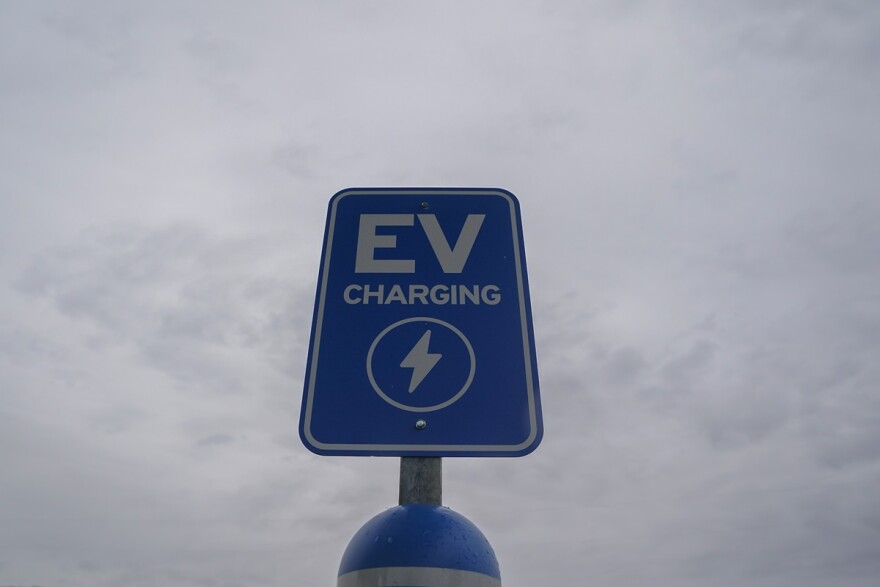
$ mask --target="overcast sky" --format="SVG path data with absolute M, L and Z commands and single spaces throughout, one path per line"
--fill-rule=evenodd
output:
M 874 587 L 880 578 L 880 5 L 871 0 L 439 2 L 65 2 L 0 0 L 0 586 L 331 587 L 346 542 L 366 520 L 397 502 L 397 458 L 318 457 L 303 448 L 296 431 L 327 200 L 340 189 L 355 186 L 474 186 L 507 188 L 521 199 L 545 421 L 544 443 L 531 455 L 520 459 L 445 459 L 444 502 L 479 525 L 496 550 L 505 587 L 599 585 L 610 587 Z

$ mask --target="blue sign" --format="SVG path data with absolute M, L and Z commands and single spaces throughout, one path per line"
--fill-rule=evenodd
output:
M 396 188 L 388 189 L 350 189 L 339 192 L 330 200 L 313 320 L 300 423 L 300 437 L 311 451 L 324 455 L 471 456 L 522 456 L 537 448 L 543 431 L 519 205 L 512 193 L 500 189 Z

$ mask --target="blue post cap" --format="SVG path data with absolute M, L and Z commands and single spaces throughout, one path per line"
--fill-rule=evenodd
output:
M 369 520 L 354 536 L 344 552 L 338 573 L 337 587 L 380 587 L 404 585 L 410 587 L 501 587 L 499 566 L 492 547 L 479 529 L 465 517 L 445 507 L 419 504 L 407 504 L 391 508 Z

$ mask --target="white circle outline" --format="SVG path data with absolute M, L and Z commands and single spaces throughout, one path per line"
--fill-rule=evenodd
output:
M 374 340 L 369 349 L 366 359 L 366 367 L 368 378 L 374 391 L 386 402 L 402 410 L 413 412 L 430 412 L 445 408 L 460 399 L 469 388 L 473 380 L 475 372 L 475 354 L 472 346 L 467 338 L 461 331 L 451 324 L 435 318 L 425 317 L 414 317 L 398 321 L 385 328 Z M 396 401 L 386 395 L 376 381 L 372 371 L 372 359 L 376 346 L 383 337 L 393 330 L 402 325 L 413 322 L 426 322 L 424 321 L 438 324 L 447 328 L 457 335 L 465 345 L 468 351 L 470 359 L 470 371 L 465 382 L 459 391 L 449 399 L 441 403 L 432 406 L 420 407 L 409 406 Z

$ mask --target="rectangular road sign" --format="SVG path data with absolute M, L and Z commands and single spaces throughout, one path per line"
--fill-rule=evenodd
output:
M 484 456 L 521 456 L 532 452 L 542 439 L 543 429 L 519 203 L 509 191 L 484 188 L 358 188 L 340 191 L 330 200 L 315 305 L 300 422 L 300 435 L 307 448 L 321 455 Z

